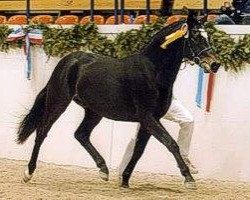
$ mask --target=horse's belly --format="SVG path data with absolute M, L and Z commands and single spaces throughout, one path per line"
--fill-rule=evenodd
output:
M 78 97 L 82 101 L 82 105 L 89 108 L 100 115 L 107 118 L 115 120 L 124 121 L 137 121 L 136 110 L 136 109 L 133 103 L 133 100 L 129 98 L 128 94 L 124 93 L 122 89 L 122 88 L 112 85 L 114 86 L 108 86 L 104 84 L 92 84 L 85 87 L 79 88 L 77 93 Z
M 123 99 L 119 99 L 119 102 L 107 101 L 103 100 L 105 99 L 101 99 L 98 101 L 87 101 L 88 107 L 89 107 L 94 111 L 100 115 L 107 118 L 120 121 L 137 121 L 136 109 L 135 109 L 133 105 L 131 105 L 127 102 L 121 100 Z

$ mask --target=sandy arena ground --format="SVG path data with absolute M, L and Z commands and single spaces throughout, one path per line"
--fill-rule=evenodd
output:
M 79 199 L 94 200 L 112 200 L 116 199 L 123 200 L 154 200 L 228 200 L 250 200 L 250 183 L 237 183 L 212 180 L 197 180 L 198 189 L 194 191 L 186 190 L 180 177 L 176 177 L 159 174 L 140 173 L 138 172 L 134 173 L 131 182 L 131 189 L 119 189 L 117 175 L 115 172 L 111 172 L 111 180 L 108 182 L 104 182 L 99 178 L 97 169 L 89 169 L 72 166 L 60 166 L 52 164 L 48 164 L 39 162 L 37 170 L 32 180 L 26 184 L 21 182 L 23 170 L 27 162 L 14 160 L 0 159 L 0 199 L 7 200 L 7 199 L 16 200 L 24 200 L 28 199 L 32 200 L 55 199 L 62 200 L 66 199 L 75 200 Z

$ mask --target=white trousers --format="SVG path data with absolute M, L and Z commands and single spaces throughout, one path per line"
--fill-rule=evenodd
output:
M 165 116 L 162 118 L 164 119 L 172 121 L 178 123 L 180 127 L 179 133 L 177 141 L 178 144 L 180 149 L 180 154 L 184 157 L 188 157 L 190 148 L 194 125 L 194 121 L 192 116 L 190 112 L 186 109 L 178 99 L 174 98 L 173 98 L 169 109 Z M 119 174 L 122 175 L 122 174 L 130 160 L 132 156 L 134 149 L 138 131 L 140 127 L 140 125 L 138 125 L 137 129 L 137 133 L 135 134 L 134 138 L 132 138 L 126 149 L 125 153 L 119 168 Z
M 189 111 L 189 110 L 185 108 L 179 100 L 174 98 L 172 101 L 169 109 L 165 116 L 162 118 L 164 119 L 178 123 L 180 127 L 179 133 L 178 137 L 177 142 L 180 148 L 180 152 L 183 157 L 188 157 L 189 153 L 192 136 L 194 127 L 194 120 L 192 115 Z

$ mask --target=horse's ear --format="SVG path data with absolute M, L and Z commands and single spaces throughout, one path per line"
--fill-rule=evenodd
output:
M 189 9 L 185 6 L 183 6 L 182 10 L 182 14 L 186 14 L 186 16 L 189 12 Z
M 208 15 L 206 13 L 205 15 L 198 19 L 198 20 L 201 24 L 205 24 L 203 23 L 207 22 Z
M 193 10 L 189 10 L 188 13 L 187 22 L 189 29 L 192 29 L 196 24 L 197 26 L 198 21 L 197 16 L 198 16 L 198 12 Z

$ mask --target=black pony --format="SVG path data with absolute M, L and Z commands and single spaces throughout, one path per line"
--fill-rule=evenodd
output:
M 149 44 L 138 53 L 124 59 L 116 59 L 83 52 L 74 52 L 66 56 L 59 62 L 46 86 L 37 96 L 34 104 L 30 111 L 25 117 L 21 123 L 18 132 L 18 143 L 23 143 L 36 130 L 36 136 L 35 143 L 31 158 L 27 169 L 24 174 L 24 181 L 26 182 L 30 180 L 35 169 L 40 148 L 49 131 L 53 124 L 66 109 L 72 100 L 74 101 L 85 109 L 85 117 L 75 133 L 75 137 L 94 159 L 98 168 L 100 168 L 100 176 L 107 181 L 109 172 L 104 159 L 90 142 L 90 136 L 93 129 L 101 120 L 104 117 L 115 120 L 124 121 L 139 122 L 141 126 L 136 143 L 133 155 L 124 172 L 121 178 L 121 187 L 128 187 L 130 176 L 137 162 L 141 156 L 150 137 L 152 135 L 159 141 L 168 148 L 175 158 L 182 174 L 185 178 L 185 184 L 187 188 L 195 188 L 195 182 L 180 154 L 178 145 L 161 124 L 159 120 L 167 111 L 171 102 L 173 85 L 182 62 L 184 58 L 193 61 L 197 64 L 206 68 L 210 66 L 214 69 L 220 66 L 212 52 L 207 40 L 202 34 L 200 30 L 201 26 L 194 13 L 190 12 L 187 20 L 180 21 L 165 27 L 154 36 Z

